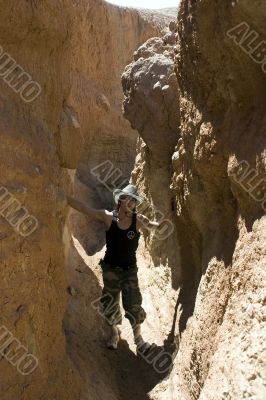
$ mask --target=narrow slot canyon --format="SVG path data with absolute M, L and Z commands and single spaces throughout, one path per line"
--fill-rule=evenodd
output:
M 0 211 L 1 308 L 0 321 L 0 400 L 262 400 L 266 399 L 266 307 L 265 298 L 266 276 L 266 142 L 265 138 L 266 36 L 265 22 L 266 6 L 264 0 L 177 0 L 176 8 L 153 10 L 117 6 L 101 0 L 23 0 L 2 2 L 0 21 L 0 108 L 1 160 Z M 142 325 L 143 337 L 154 346 L 145 356 L 137 353 L 132 330 L 120 300 L 123 321 L 117 351 L 106 348 L 107 328 L 99 305 L 103 287 L 102 269 L 99 263 L 106 251 L 104 222 L 69 207 L 66 193 L 92 208 L 113 211 L 116 207 L 113 190 L 134 184 L 145 201 L 136 210 L 152 221 L 164 221 L 162 227 L 141 232 L 137 255 L 138 277 L 143 307 L 147 315 Z

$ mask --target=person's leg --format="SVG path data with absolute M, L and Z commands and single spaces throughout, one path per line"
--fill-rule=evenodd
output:
M 141 331 L 141 324 L 136 324 L 136 325 L 132 327 L 134 336 L 134 342 L 136 345 L 138 351 L 143 352 L 144 352 L 151 347 L 151 345 L 150 343 L 145 341 L 143 338 Z
M 108 334 L 107 347 L 112 349 L 116 349 L 120 336 L 120 331 L 117 325 L 122 323 L 122 317 L 119 303 L 120 299 L 120 293 L 121 289 L 120 280 L 117 272 L 106 266 L 103 269 L 103 280 L 104 286 L 102 291 L 101 302 L 102 306 L 103 316 L 107 325 L 108 330 Z
M 117 349 L 118 343 L 120 339 L 120 330 L 117 325 L 112 325 L 110 326 L 108 325 L 110 331 L 109 332 L 109 336 L 106 344 L 109 349 Z
M 144 351 L 148 349 L 151 345 L 143 339 L 141 332 L 141 325 L 146 318 L 146 313 L 142 306 L 142 296 L 139 288 L 137 272 L 137 268 L 133 268 L 127 271 L 125 270 L 122 285 L 122 300 L 123 306 L 125 310 L 125 317 L 128 318 L 132 327 L 134 338 L 134 342 L 136 345 L 138 351 Z

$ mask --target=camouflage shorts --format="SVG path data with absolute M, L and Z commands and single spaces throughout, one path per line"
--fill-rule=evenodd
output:
M 146 317 L 146 313 L 142 306 L 142 296 L 139 287 L 137 273 L 138 269 L 137 265 L 127 270 L 116 270 L 112 268 L 101 259 L 100 264 L 102 269 L 104 285 L 100 301 L 102 306 L 105 320 L 110 325 L 122 323 L 122 317 L 120 307 L 120 292 L 122 292 L 122 302 L 125 312 L 125 316 L 130 322 L 132 326 L 142 323 Z

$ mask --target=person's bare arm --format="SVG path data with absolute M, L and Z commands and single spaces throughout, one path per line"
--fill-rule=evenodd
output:
M 94 209 L 90 207 L 78 200 L 71 196 L 67 195 L 66 196 L 67 202 L 69 206 L 82 213 L 89 216 L 92 216 L 106 223 L 107 219 L 108 211 L 103 209 Z
M 159 222 L 154 221 L 150 221 L 148 218 L 141 214 L 138 214 L 137 218 L 138 222 L 139 229 L 148 231 L 157 229 L 159 227 L 167 221 L 169 217 L 173 217 L 173 211 L 169 211 Z

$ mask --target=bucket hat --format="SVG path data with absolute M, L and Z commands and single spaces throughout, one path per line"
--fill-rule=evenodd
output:
M 114 199 L 116 204 L 117 204 L 120 196 L 122 195 L 126 195 L 135 199 L 136 199 L 137 203 L 137 205 L 140 205 L 144 200 L 145 199 L 138 194 L 136 186 L 130 184 L 125 187 L 126 188 L 120 189 L 115 189 L 113 192 Z

